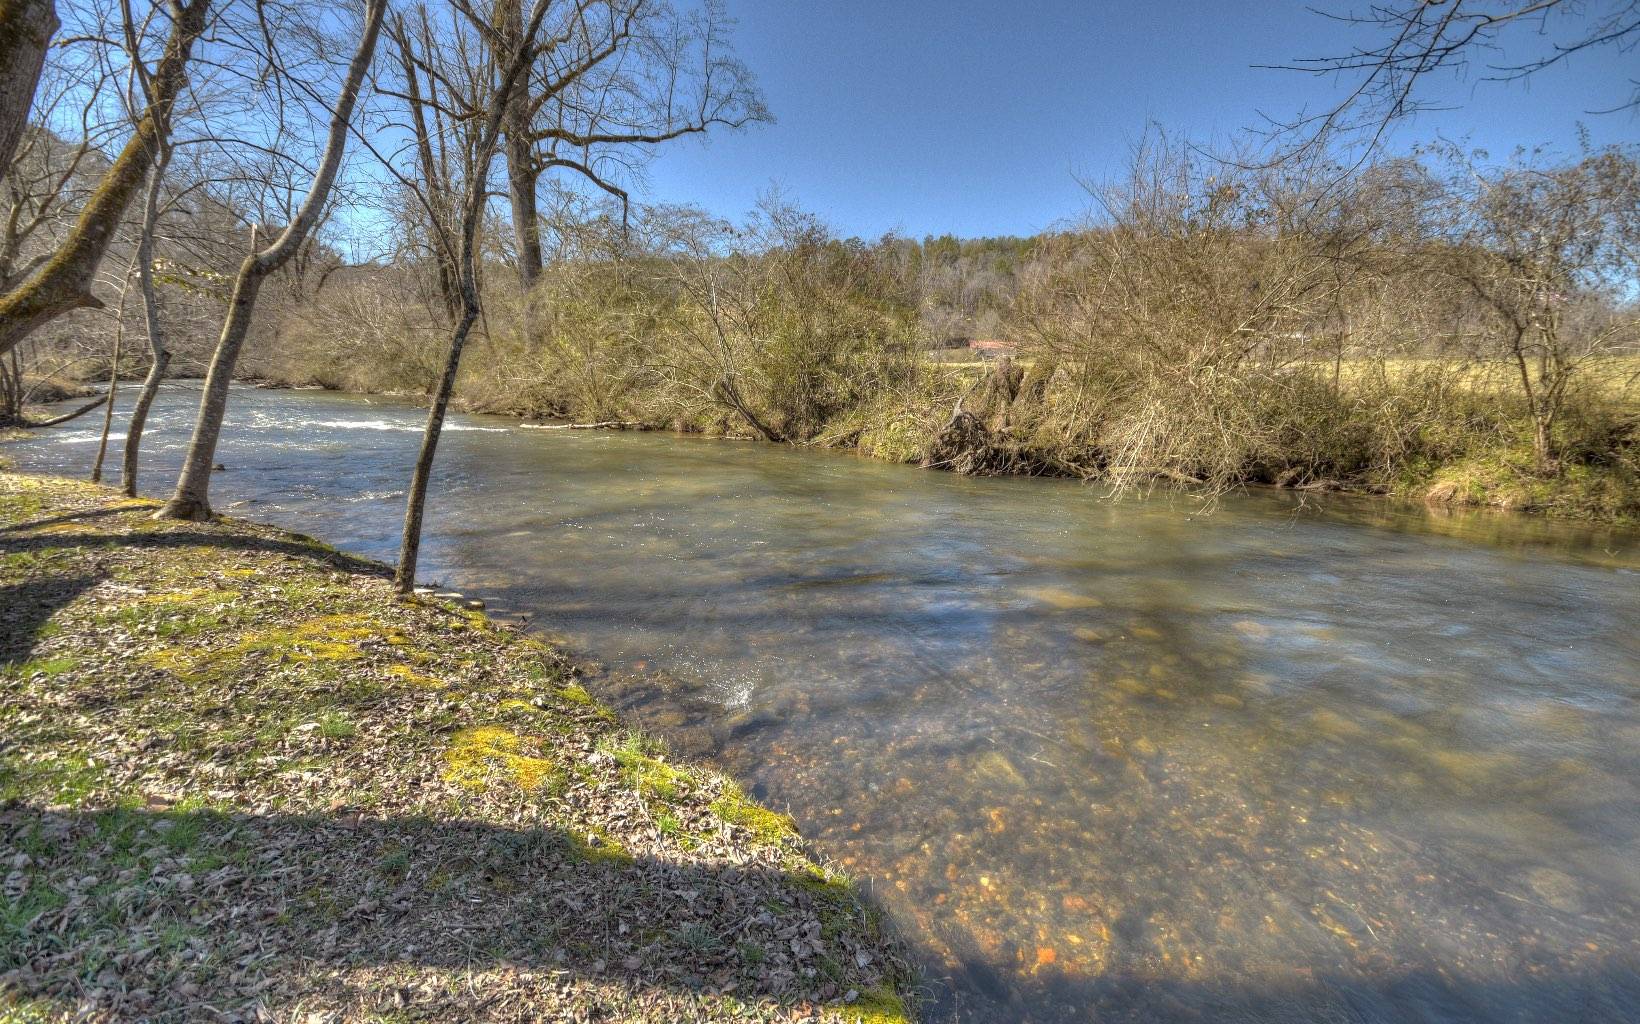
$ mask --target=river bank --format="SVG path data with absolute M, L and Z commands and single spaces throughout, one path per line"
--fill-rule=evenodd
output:
M 1600 430 L 1598 441 L 1575 444 L 1553 473 L 1536 468 L 1526 422 L 1499 426 L 1492 442 L 1482 445 L 1435 441 L 1432 449 L 1453 448 L 1440 458 L 1422 456 L 1388 468 L 1363 463 L 1356 472 L 1317 477 L 1274 462 L 1255 462 L 1237 479 L 1213 483 L 1176 471 L 1157 472 L 1141 485 L 1199 494 L 1230 488 L 1265 487 L 1383 497 L 1436 508 L 1481 509 L 1624 526 L 1640 525 L 1640 410 L 1630 410 Z M 974 381 L 947 368 L 943 383 L 843 414 L 806 439 L 789 441 L 797 446 L 845 450 L 882 461 L 981 475 L 1055 476 L 1100 481 L 1111 476 L 1099 468 L 1108 455 L 1079 444 L 1069 456 L 1060 438 L 1046 438 L 1019 426 L 1043 412 L 1031 406 L 1038 398 L 1022 390 L 1001 409 L 994 395 L 974 401 Z M 766 441 L 727 410 L 687 413 L 676 407 L 636 402 L 611 411 L 603 407 L 555 409 L 535 406 L 488 388 L 458 390 L 452 407 L 464 412 L 518 417 L 529 424 L 555 418 L 614 428 L 670 431 L 743 440 Z M 966 406 L 982 429 L 956 439 L 951 431 L 953 402 L 967 392 Z M 320 384 L 262 376 L 253 381 L 257 387 L 279 390 L 307 390 Z M 391 388 L 364 392 L 397 399 L 418 399 L 413 393 Z M 1413 423 L 1408 430 L 1441 432 L 1447 428 Z M 1293 439 L 1294 448 L 1322 441 Z
M 223 1019 L 323 1019 L 902 1020 L 904 976 L 872 910 L 843 877 L 811 859 L 788 819 L 755 804 L 721 773 L 677 760 L 591 699 L 557 651 L 445 601 L 395 602 L 386 570 L 297 535 L 232 519 L 206 525 L 151 521 L 152 504 L 68 480 L 0 473 L 0 587 L 5 588 L 0 761 L 0 860 L 7 872 L 0 912 L 0 1004 L 10 1019 L 192 1019 L 213 1010 Z
M 1530 424 L 1505 419 L 1490 430 L 1491 440 L 1482 445 L 1438 438 L 1426 446 L 1433 451 L 1388 467 L 1364 463 L 1351 472 L 1317 476 L 1276 461 L 1255 460 L 1230 480 L 1209 481 L 1171 467 L 1121 481 L 1122 488 L 1160 488 L 1210 499 L 1228 489 L 1265 488 L 1378 497 L 1434 508 L 1487 510 L 1626 527 L 1640 525 L 1640 410 L 1623 407 L 1578 441 L 1550 472 L 1538 468 L 1529 439 Z M 791 445 L 847 451 L 881 461 L 977 475 L 1049 476 L 1112 483 L 1116 478 L 1103 467 L 1111 453 L 1020 427 L 1044 410 L 1032 407 L 1039 397 L 1021 392 L 1000 409 L 991 395 L 974 402 L 971 368 L 941 369 L 942 383 L 843 413 L 807 438 L 786 440 Z M 458 389 L 451 406 L 456 411 L 518 418 L 524 426 L 542 426 L 553 420 L 606 429 L 667 431 L 738 440 L 766 441 L 728 410 L 694 409 L 640 402 L 609 408 L 548 407 L 488 387 Z M 370 387 L 350 392 L 324 381 L 260 373 L 243 378 L 244 385 L 275 391 L 329 391 L 420 402 L 424 393 L 397 387 Z M 96 386 L 55 384 L 41 404 L 94 395 Z M 968 411 L 978 414 L 954 432 L 950 409 L 966 391 Z M 1455 433 L 1449 426 L 1410 424 L 1410 433 Z M 1303 437 L 1289 440 L 1295 449 L 1323 442 Z

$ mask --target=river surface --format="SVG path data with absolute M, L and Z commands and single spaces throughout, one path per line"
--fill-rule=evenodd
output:
M 424 555 L 424 575 L 519 613 L 604 665 L 589 686 L 689 754 L 714 758 L 771 805 L 790 810 L 821 851 L 871 887 L 924 965 L 935 1021 L 1633 1021 L 1640 1018 L 1640 540 L 1633 534 L 1501 516 L 1439 516 L 1334 498 L 1323 509 L 1277 493 L 1230 498 L 1205 518 L 1183 497 L 1113 502 L 1073 481 L 967 479 L 821 452 L 662 435 L 519 429 L 512 420 L 456 416 L 442 441 Z M 218 509 L 295 528 L 360 554 L 392 559 L 422 412 L 394 400 L 242 390 L 234 395 L 213 488 Z M 163 395 L 148 438 L 144 489 L 161 494 L 174 478 L 198 393 L 178 388 Z M 92 417 L 0 450 L 24 468 L 84 474 L 96 449 Z

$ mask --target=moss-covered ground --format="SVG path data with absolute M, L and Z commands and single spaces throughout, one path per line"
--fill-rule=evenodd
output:
M 1413 488 L 1429 504 L 1478 507 L 1546 514 L 1558 518 L 1580 519 L 1632 526 L 1640 523 L 1640 477 L 1629 460 L 1611 458 L 1598 463 L 1570 463 L 1549 474 L 1536 470 L 1529 446 L 1519 445 L 1478 454 L 1438 468 Z
M 0 1021 L 806 1020 L 884 1022 L 904 1019 L 904 974 L 873 913 L 847 881 L 811 859 L 788 819 L 754 804 L 729 780 L 707 767 L 676 760 L 593 701 L 555 650 L 448 602 L 394 599 L 386 571 L 295 535 L 232 520 L 203 525 L 152 520 L 152 504 L 66 480 L 0 475 Z

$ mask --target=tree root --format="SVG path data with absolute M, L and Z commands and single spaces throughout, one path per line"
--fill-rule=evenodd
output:
M 943 469 L 965 475 L 987 476 L 1010 475 L 1033 475 L 1041 473 L 1045 467 L 1041 459 L 1024 450 L 1020 445 L 991 430 L 975 415 L 966 411 L 959 402 L 949 419 L 940 431 L 929 454 L 920 463 L 920 467 Z

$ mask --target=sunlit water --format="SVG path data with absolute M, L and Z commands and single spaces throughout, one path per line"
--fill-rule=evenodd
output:
M 1437 518 L 1335 499 L 1322 511 L 1277 494 L 1230 499 L 1204 519 L 1182 498 L 1110 503 L 1092 488 L 1060 481 L 967 479 L 815 452 L 656 435 L 521 430 L 508 420 L 456 417 L 440 451 L 423 574 L 521 612 L 609 667 L 591 685 L 691 754 L 716 758 L 770 804 L 790 810 L 824 853 L 870 884 L 924 964 L 937 1018 L 985 1020 L 1613 1021 L 1640 1019 L 1640 547 L 1634 535 L 1504 517 Z M 242 390 L 235 395 L 214 487 L 219 508 L 296 527 L 361 554 L 391 558 L 422 413 L 392 400 Z M 145 489 L 160 491 L 173 479 L 197 394 L 166 394 L 150 431 Z M 24 467 L 84 473 L 95 450 L 93 427 L 73 424 L 3 450 Z

